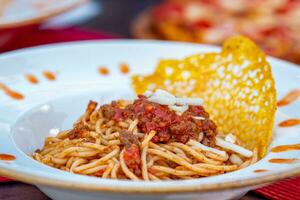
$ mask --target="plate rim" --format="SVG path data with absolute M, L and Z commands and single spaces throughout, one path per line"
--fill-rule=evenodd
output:
M 26 182 L 35 184 L 68 189 L 88 191 L 108 192 L 121 193 L 119 192 L 126 193 L 170 193 L 203 192 L 248 187 L 264 184 L 279 180 L 300 174 L 300 166 L 287 171 L 251 178 L 235 181 L 227 181 L 224 183 L 209 183 L 196 185 L 192 185 L 182 188 L 175 186 L 171 186 L 160 188 L 145 188 L 130 186 L 124 186 L 116 188 L 111 186 L 83 183 L 77 183 L 75 184 L 70 181 L 58 178 L 50 179 L 43 179 L 43 176 L 39 174 L 33 174 L 23 173 L 16 169 L 10 169 L 8 165 L 7 167 L 0 167 L 0 174 L 12 178 Z M 24 52 L 33 51 L 37 51 L 41 49 L 56 48 L 67 46 L 87 44 L 95 44 L 95 41 L 108 44 L 111 43 L 121 43 L 119 42 L 134 44 L 140 43 L 141 44 L 145 43 L 149 44 L 172 44 L 189 45 L 208 48 L 216 48 L 216 46 L 210 45 L 204 45 L 185 42 L 154 41 L 152 40 L 144 40 L 112 39 L 110 40 L 98 40 L 86 41 L 68 42 L 56 44 L 51 44 L 22 49 L 5 53 L 0 55 L 0 59 L 10 55 L 21 54 Z M 295 67 L 298 71 L 300 69 L 297 65 L 286 61 L 268 56 L 268 59 L 283 63 L 289 67 Z
M 47 20 L 48 19 L 64 13 L 72 10 L 88 2 L 90 0 L 75 0 L 77 1 L 68 6 L 55 9 L 55 10 L 42 13 L 38 16 L 29 18 L 24 20 L 20 20 L 11 22 L 1 23 L 1 20 L 0 23 L 0 29 L 19 28 L 17 27 L 32 25 L 41 23 Z

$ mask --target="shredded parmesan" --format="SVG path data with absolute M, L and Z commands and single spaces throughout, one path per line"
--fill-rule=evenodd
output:
M 247 157 L 251 157 L 253 156 L 253 152 L 249 150 L 235 144 L 233 144 L 224 140 L 220 138 L 217 138 L 216 136 L 216 145 L 225 149 L 228 149 L 240 154 L 241 155 Z
M 188 108 L 188 105 L 181 106 L 171 105 L 173 106 L 168 106 L 171 110 L 175 110 L 173 111 L 180 113 L 184 113 L 187 109 L 188 111 L 189 106 Z
M 152 96 L 153 93 L 149 90 L 147 90 L 142 94 L 148 98 L 151 96 Z
M 175 104 L 175 98 L 171 98 L 162 96 L 160 96 L 154 93 L 151 97 L 148 98 L 148 100 L 152 102 L 161 104 L 162 105 L 170 105 L 170 106 Z
M 236 142 L 236 136 L 230 133 L 231 134 L 227 134 L 225 137 L 225 141 L 229 142 L 233 144 Z
M 176 98 L 176 105 L 203 105 L 203 100 L 200 98 L 190 98 L 184 97 L 182 98 Z
M 201 143 L 194 140 L 189 140 L 187 144 L 198 148 L 199 149 L 203 150 L 204 151 L 209 151 L 216 154 L 223 156 L 226 156 L 227 154 L 226 152 L 221 150 L 209 147 L 202 144 Z
M 49 135 L 52 136 L 57 136 L 60 131 L 58 128 L 53 128 L 49 130 Z
M 193 116 L 191 117 L 197 120 L 205 120 L 205 118 L 200 116 Z
M 232 154 L 229 158 L 230 162 L 237 165 L 241 165 L 243 162 L 241 158 L 237 155 L 236 154 Z

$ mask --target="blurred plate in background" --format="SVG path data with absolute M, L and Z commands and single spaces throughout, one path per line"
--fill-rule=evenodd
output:
M 89 0 L 29 0 L 0 0 L 0 28 L 13 28 L 33 24 L 37 24 L 45 21 L 50 18 L 66 12 L 71 10 L 87 2 Z

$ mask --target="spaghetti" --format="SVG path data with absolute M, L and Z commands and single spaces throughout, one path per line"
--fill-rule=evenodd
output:
M 97 110 L 97 103 L 92 101 L 88 104 L 85 114 L 76 122 L 71 130 L 63 131 L 56 136 L 46 138 L 43 150 L 37 150 L 32 157 L 38 161 L 50 166 L 73 173 L 104 178 L 140 180 L 151 181 L 185 179 L 191 179 L 221 174 L 237 170 L 257 162 L 257 150 L 250 151 L 240 146 L 239 141 L 230 134 L 226 136 L 217 133 L 217 127 L 204 109 L 199 99 L 179 98 L 160 90 L 146 95 L 139 95 L 137 99 L 131 102 L 122 100 L 100 106 Z M 175 106 L 184 106 L 186 109 L 181 109 L 171 110 Z

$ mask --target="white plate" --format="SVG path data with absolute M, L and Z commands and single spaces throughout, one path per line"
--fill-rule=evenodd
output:
M 51 128 L 67 129 L 71 127 L 75 119 L 83 113 L 88 100 L 91 99 L 103 102 L 122 97 L 133 97 L 133 92 L 130 86 L 129 76 L 119 72 L 119 63 L 126 62 L 130 67 L 131 73 L 150 73 L 154 68 L 160 58 L 181 58 L 185 56 L 201 52 L 218 51 L 220 48 L 204 45 L 155 41 L 113 40 L 111 41 L 92 41 L 43 46 L 11 52 L 0 56 L 0 82 L 23 94 L 25 98 L 21 100 L 14 100 L 0 90 L 0 153 L 8 153 L 16 156 L 16 160 L 9 162 L 0 160 L 0 174 L 19 180 L 37 185 L 41 190 L 54 199 L 97 199 L 101 198 L 118 199 L 133 199 L 137 198 L 150 199 L 194 199 L 225 199 L 236 198 L 251 189 L 256 188 L 265 183 L 295 175 L 300 173 L 300 163 L 288 164 L 273 164 L 267 161 L 272 158 L 300 158 L 300 151 L 289 151 L 281 153 L 268 153 L 262 160 L 251 166 L 241 170 L 222 175 L 192 180 L 178 181 L 153 182 L 117 181 L 71 174 L 49 167 L 31 159 L 29 155 L 36 149 L 42 147 L 44 139 Z M 279 99 L 293 89 L 300 88 L 300 69 L 295 65 L 273 58 L 269 58 L 275 78 Z M 300 143 L 300 133 L 299 126 L 291 128 L 275 128 L 274 137 L 271 146 Z M 300 118 L 300 100 L 284 107 L 280 107 L 276 117 L 276 123 L 288 118 Z M 34 74 L 39 79 L 39 84 L 35 85 L 28 82 L 25 78 L 26 73 Z M 46 70 L 55 73 L 57 80 L 49 81 L 41 74 Z M 111 71 L 107 77 L 98 73 L 98 66 L 106 66 Z M 268 169 L 269 171 L 262 173 L 253 173 L 257 169 Z
M 26 25 L 39 23 L 44 21 L 51 17 L 61 14 L 74 8 L 86 2 L 88 0 L 0 0 L 0 28 L 5 28 L 16 27 Z

